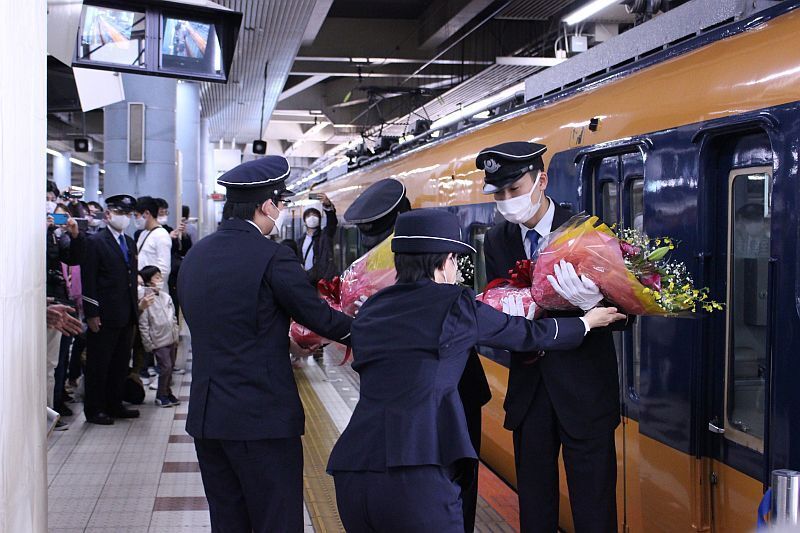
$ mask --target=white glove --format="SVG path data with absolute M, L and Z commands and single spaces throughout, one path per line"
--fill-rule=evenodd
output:
M 354 314 L 357 315 L 364 303 L 368 298 L 368 297 L 363 295 L 358 297 L 359 298 L 355 301 L 354 301 L 353 305 L 355 305 L 357 309 L 355 310 Z
M 527 320 L 532 320 L 536 310 L 536 306 L 535 303 L 531 303 L 527 313 L 525 311 L 522 297 L 517 295 L 518 296 L 508 296 L 501 299 L 502 305 L 502 312 L 512 316 L 524 316 Z
M 589 279 L 585 276 L 579 277 L 571 263 L 563 260 L 554 266 L 555 276 L 550 275 L 546 276 L 555 291 L 574 306 L 587 311 L 597 306 L 602 301 L 603 296 L 598 287 Z

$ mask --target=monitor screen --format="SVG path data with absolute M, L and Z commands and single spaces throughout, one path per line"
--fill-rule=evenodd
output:
M 140 67 L 144 66 L 144 57 L 145 17 L 144 13 L 89 5 L 85 5 L 82 14 L 82 23 L 79 38 L 78 58 L 100 62 Z
M 161 55 L 161 65 L 166 68 L 199 72 L 206 74 L 220 74 L 222 69 L 219 42 L 215 24 L 178 18 L 164 17 L 162 26 Z

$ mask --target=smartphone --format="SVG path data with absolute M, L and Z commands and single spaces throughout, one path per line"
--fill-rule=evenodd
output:
M 89 219 L 87 218 L 75 218 L 76 221 L 78 225 L 79 230 L 81 231 L 85 231 L 88 229 L 89 225 Z
M 54 213 L 50 215 L 53 219 L 55 225 L 66 225 L 69 218 L 69 215 L 62 213 Z
M 323 198 L 323 194 L 319 193 L 309 193 L 308 198 L 311 200 L 320 200 Z

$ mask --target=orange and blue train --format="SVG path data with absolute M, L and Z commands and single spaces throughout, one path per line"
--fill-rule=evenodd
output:
M 642 317 L 633 330 L 617 334 L 623 422 L 617 430 L 619 530 L 626 532 L 681 531 L 752 532 L 756 523 L 756 510 L 774 468 L 800 468 L 800 188 L 800 1 L 788 1 L 748 18 L 718 28 L 467 129 L 453 133 L 316 186 L 314 192 L 326 192 L 341 212 L 374 181 L 391 176 L 405 183 L 414 208 L 445 208 L 457 214 L 472 245 L 479 251 L 475 259 L 475 281 L 478 292 L 485 283 L 481 242 L 497 216 L 492 198 L 481 194 L 482 174 L 473 164 L 480 149 L 506 141 L 523 140 L 547 144 L 548 196 L 574 210 L 595 213 L 610 224 L 640 228 L 650 235 L 667 235 L 681 242 L 673 257 L 687 264 L 698 286 L 708 286 L 714 299 L 726 303 L 725 311 L 688 318 Z M 494 397 L 484 409 L 482 460 L 513 487 L 515 480 L 511 434 L 501 427 L 508 368 L 482 357 Z M 344 266 L 360 255 L 357 230 L 343 223 L 337 246 L 338 261 Z M 562 485 L 561 528 L 572 531 L 566 487 Z

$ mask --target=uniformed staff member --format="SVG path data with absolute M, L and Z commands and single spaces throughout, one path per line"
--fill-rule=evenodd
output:
M 591 331 L 581 347 L 555 352 L 549 350 L 543 357 L 512 357 L 505 406 L 505 427 L 513 432 L 521 531 L 551 533 L 558 530 L 559 479 L 558 458 L 562 446 L 576 533 L 616 531 L 616 457 L 614 432 L 620 420 L 617 360 L 610 327 Z M 476 166 L 485 171 L 484 193 L 494 195 L 498 211 L 506 220 L 490 229 L 485 238 L 485 250 L 487 279 L 505 277 L 518 260 L 530 258 L 541 239 L 574 215 L 545 195 L 548 180 L 542 157 L 547 148 L 543 145 L 525 142 L 510 142 L 482 150 L 477 157 Z M 590 280 L 578 278 L 570 265 L 565 269 L 557 269 L 554 287 L 575 306 L 587 311 L 600 304 L 603 298 L 599 290 Z M 571 316 L 576 314 L 548 312 L 548 316 Z
M 266 238 L 279 219 L 281 199 L 289 193 L 283 185 L 290 172 L 288 161 L 281 156 L 269 156 L 240 165 L 219 178 L 218 183 L 227 188 L 227 199 L 218 231 L 194 244 L 182 263 L 177 284 L 183 311 L 192 336 L 193 376 L 186 431 L 193 435 L 214 532 L 299 532 L 303 530 L 302 486 L 304 414 L 289 359 L 289 323 L 291 318 L 327 338 L 349 344 L 351 318 L 330 309 L 318 296 L 292 249 Z
M 397 180 L 389 178 L 378 181 L 366 189 L 351 205 L 345 213 L 346 220 L 357 225 L 362 238 L 362 242 L 369 250 L 387 238 L 394 230 L 395 222 L 400 214 L 410 211 L 411 207 L 404 184 Z M 476 453 L 480 453 L 482 427 L 481 408 L 491 400 L 491 392 L 477 352 L 473 350 L 464 369 L 464 374 L 459 384 L 459 390 L 466 414 L 469 434 Z M 461 496 L 463 504 L 464 526 L 466 532 L 471 533 L 474 529 L 478 492 L 478 462 L 464 464 L 459 480 L 462 490 Z
M 592 310 L 586 317 L 535 320 L 509 316 L 477 301 L 472 290 L 455 284 L 458 272 L 456 254 L 475 253 L 474 249 L 461 241 L 458 217 L 445 211 L 423 209 L 399 215 L 392 243 L 398 283 L 375 294 L 365 302 L 352 325 L 353 369 L 360 374 L 361 396 L 348 425 L 332 451 L 327 470 L 334 475 L 339 513 L 348 533 L 377 532 L 460 533 L 464 528 L 458 479 L 464 463 L 476 464 L 478 457 L 470 437 L 457 383 L 476 344 L 520 351 L 578 347 L 589 330 L 622 318 L 613 308 Z
M 139 410 L 125 408 L 122 403 L 123 385 L 129 370 L 134 326 L 138 320 L 137 277 L 137 251 L 135 242 L 124 233 L 131 221 L 131 214 L 136 202 L 132 196 L 118 195 L 107 198 L 105 218 L 106 226 L 88 239 L 85 261 L 81 265 L 82 294 L 84 311 L 89 329 L 87 335 L 87 356 L 85 372 L 85 398 L 84 411 L 87 422 L 102 425 L 112 425 L 115 418 L 134 418 L 139 416 Z
M 394 230 L 395 222 L 399 214 L 411 210 L 411 205 L 406 195 L 406 189 L 403 183 L 395 179 L 387 178 L 376 182 L 366 189 L 350 206 L 345 212 L 344 217 L 346 221 L 356 225 L 361 236 L 361 242 L 367 252 L 385 240 Z

